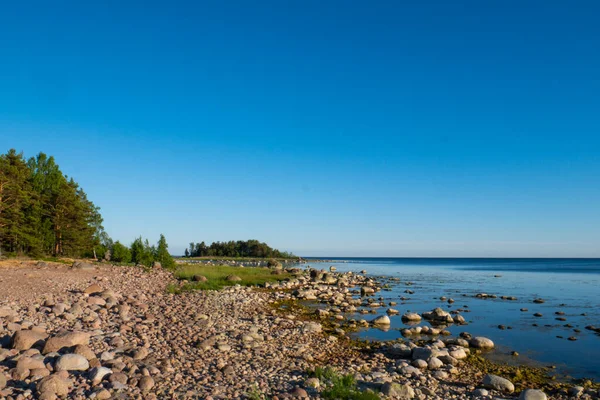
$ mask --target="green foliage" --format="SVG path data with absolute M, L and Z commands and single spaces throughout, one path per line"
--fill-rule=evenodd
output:
M 97 207 L 88 199 L 85 193 L 73 179 L 68 177 L 61 172 L 53 157 L 41 153 L 25 162 L 23 155 L 12 149 L 0 156 L 0 251 L 37 256 L 47 255 L 58 256 L 79 256 L 93 253 L 96 246 L 100 244 L 100 238 L 103 231 L 102 218 Z
M 154 255 L 155 251 L 153 247 L 151 247 L 147 239 L 144 241 L 141 236 L 134 240 L 131 246 L 131 258 L 132 262 L 136 264 L 141 264 L 150 267 L 154 261 Z
M 231 286 L 237 284 L 248 286 L 264 285 L 267 282 L 274 282 L 289 279 L 294 275 L 287 273 L 283 273 L 279 275 L 273 275 L 270 269 L 257 267 L 245 268 L 226 266 L 194 265 L 187 265 L 177 270 L 174 274 L 177 279 L 191 281 L 195 275 L 201 275 L 207 278 L 207 282 L 188 282 L 182 287 L 181 291 L 198 290 L 219 290 L 227 286 Z M 235 275 L 241 278 L 241 281 L 229 281 L 225 278 L 230 275 Z
M 214 242 L 208 247 L 204 242 L 198 243 L 190 243 L 190 247 L 187 251 L 189 257 L 245 257 L 268 258 L 295 258 L 293 254 L 286 252 L 282 252 L 256 240 L 244 241 Z
M 323 367 L 316 367 L 313 371 L 309 371 L 309 375 L 316 377 L 324 384 L 325 388 L 320 394 L 323 399 L 338 400 L 380 400 L 380 396 L 376 393 L 369 391 L 360 391 L 354 376 L 350 374 L 342 375 L 338 373 L 331 367 L 321 368 Z
M 168 251 L 168 245 L 166 241 L 165 236 L 161 234 L 156 250 L 155 257 L 154 257 L 156 261 L 160 262 L 163 268 L 171 268 L 175 266 L 175 263 L 172 257 Z
M 247 398 L 250 400 L 267 400 L 270 398 L 262 392 L 258 387 L 258 385 L 254 384 L 251 388 L 246 394 Z
M 129 263 L 131 260 L 131 254 L 130 249 L 118 241 L 113 244 L 111 255 L 111 260 L 120 263 Z

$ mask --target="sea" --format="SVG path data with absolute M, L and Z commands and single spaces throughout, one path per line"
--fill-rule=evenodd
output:
M 409 327 L 401 321 L 401 315 L 408 311 L 420 313 L 440 307 L 447 311 L 461 309 L 470 311 L 462 313 L 469 325 L 453 325 L 447 328 L 454 336 L 466 331 L 475 336 L 484 336 L 493 340 L 497 348 L 487 357 L 514 365 L 553 366 L 556 374 L 566 377 L 600 380 L 600 334 L 584 328 L 589 325 L 600 327 L 600 259 L 500 258 L 321 258 L 325 263 L 307 259 L 309 265 L 319 269 L 334 266 L 339 271 L 367 271 L 368 275 L 382 278 L 390 287 L 377 293 L 376 298 L 382 297 L 386 303 L 397 302 L 392 308 L 400 311 L 400 315 L 392 316 L 390 329 L 365 328 L 356 333 L 359 338 L 385 341 L 401 338 L 401 329 Z M 379 307 L 376 314 L 364 315 L 359 313 L 347 315 L 348 318 L 369 319 L 385 314 L 388 307 Z M 476 298 L 477 293 L 496 295 L 495 299 Z M 456 302 L 449 304 L 440 297 L 452 298 Z M 502 300 L 501 296 L 517 297 L 517 300 Z M 543 299 L 544 303 L 534 303 L 534 299 Z M 518 353 L 517 357 L 510 355 L 514 350 Z M 390 276 L 399 280 L 389 280 Z M 543 316 L 534 316 L 537 312 Z

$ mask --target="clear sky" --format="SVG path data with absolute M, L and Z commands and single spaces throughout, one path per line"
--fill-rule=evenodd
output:
M 164 232 L 175 254 L 191 242 L 255 238 L 305 256 L 600 256 L 600 3 L 596 1 L 229 1 L 59 1 L 6 1 L 0 13 L 0 153 L 13 147 L 29 156 L 41 151 L 54 155 L 64 172 L 75 177 L 102 211 L 108 234 L 129 244 L 139 234 L 154 241 Z

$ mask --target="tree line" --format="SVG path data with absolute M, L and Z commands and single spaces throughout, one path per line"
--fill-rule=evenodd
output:
M 53 157 L 41 153 L 27 160 L 12 148 L 5 154 L 0 155 L 0 251 L 9 254 L 16 254 L 67 256 L 81 256 L 87 253 L 93 253 L 94 247 L 100 243 L 100 238 L 105 235 L 99 210 L 88 198 L 86 194 L 73 178 L 70 178 L 61 172 Z
M 139 264 L 147 266 L 151 266 L 156 262 L 160 262 L 161 266 L 167 268 L 173 267 L 175 263 L 172 257 L 168 251 L 168 245 L 165 236 L 161 234 L 157 245 L 150 245 L 148 239 L 144 240 L 141 236 L 135 239 L 129 247 L 120 243 L 119 241 L 105 245 L 106 252 L 103 257 L 104 259 L 120 263 L 130 263 Z
M 165 238 L 162 234 L 157 244 L 151 246 L 147 239 L 138 238 L 128 247 L 118 241 L 113 242 L 102 226 L 103 221 L 99 207 L 95 206 L 75 180 L 62 172 L 53 157 L 40 152 L 37 156 L 25 160 L 24 155 L 11 148 L 6 154 L 0 154 L 0 256 L 28 255 L 34 257 L 48 256 L 61 257 L 91 257 L 125 263 L 131 262 L 151 266 L 156 260 L 166 267 L 172 266 L 174 262 L 168 251 L 168 245 Z
M 204 242 L 198 243 L 191 242 L 189 248 L 185 250 L 185 257 L 210 257 L 214 256 L 221 257 L 244 257 L 267 258 L 292 258 L 296 257 L 292 253 L 280 251 L 272 248 L 265 243 L 260 242 L 257 240 L 242 241 L 214 242 L 208 246 Z

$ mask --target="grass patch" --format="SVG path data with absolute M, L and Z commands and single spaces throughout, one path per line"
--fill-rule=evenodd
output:
M 200 265 L 186 265 L 179 268 L 174 272 L 174 276 L 178 279 L 187 281 L 183 286 L 171 285 L 166 289 L 172 293 L 189 291 L 194 290 L 219 290 L 225 287 L 239 284 L 245 286 L 250 286 L 263 285 L 268 282 L 272 283 L 293 278 L 295 275 L 285 272 L 278 274 L 273 274 L 273 269 L 258 267 L 244 267 L 222 266 Z M 196 282 L 192 279 L 197 275 L 207 277 L 207 282 Z M 240 281 L 230 281 L 226 279 L 229 275 L 234 275 L 242 279 Z M 176 288 L 171 286 L 177 286 Z
M 380 400 L 380 396 L 378 394 L 371 391 L 360 391 L 354 376 L 350 374 L 344 375 L 337 373 L 332 367 L 316 367 L 313 371 L 309 371 L 309 375 L 317 378 L 322 382 L 325 387 L 323 391 L 320 394 L 323 399 L 334 400 Z

